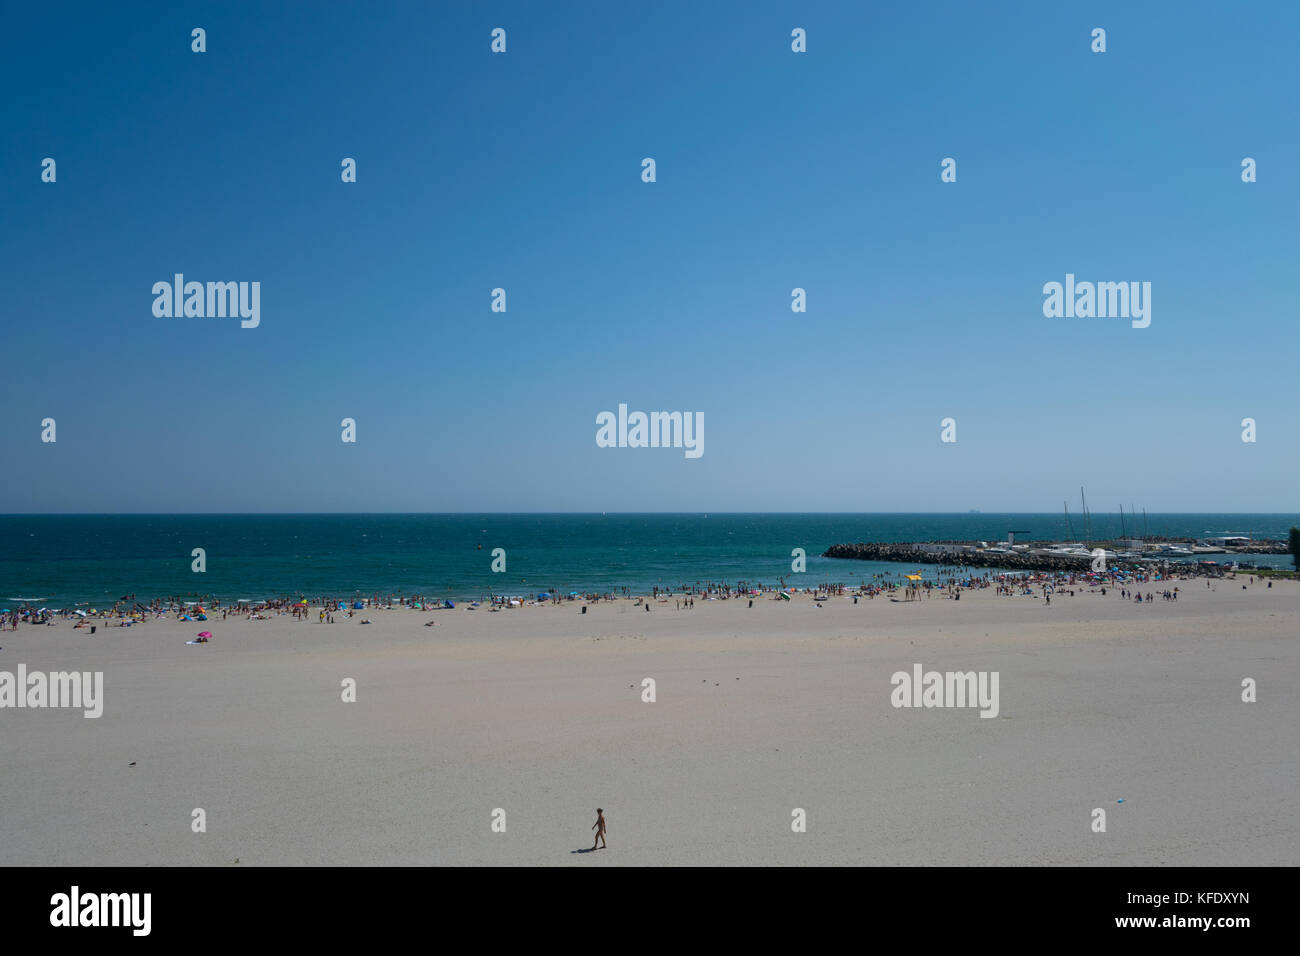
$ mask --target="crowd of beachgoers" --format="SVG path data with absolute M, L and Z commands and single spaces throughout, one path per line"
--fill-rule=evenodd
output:
M 971 568 L 941 567 L 928 579 L 920 571 L 875 573 L 857 584 L 825 582 L 812 586 L 792 586 L 783 579 L 774 584 L 747 582 L 701 582 L 654 588 L 647 594 L 635 594 L 628 588 L 602 592 L 546 590 L 520 595 L 488 594 L 469 602 L 426 596 L 372 593 L 369 597 L 303 596 L 229 602 L 213 595 L 174 596 L 141 602 L 128 594 L 104 608 L 76 606 L 67 608 L 25 605 L 0 611 L 0 629 L 16 630 L 20 623 L 51 625 L 71 621 L 77 629 L 105 626 L 133 626 L 152 620 L 175 620 L 199 623 L 240 618 L 251 621 L 291 615 L 295 620 L 331 623 L 362 617 L 361 623 L 368 623 L 367 613 L 405 609 L 427 612 L 456 609 L 497 611 L 527 606 L 589 605 L 625 600 L 648 610 L 655 604 L 690 610 L 697 601 L 724 601 L 746 599 L 790 600 L 792 596 L 809 597 L 818 603 L 836 597 L 871 600 L 880 597 L 904 602 L 938 597 L 960 601 L 962 592 L 993 589 L 998 596 L 1029 596 L 1050 599 L 1051 595 L 1065 591 L 1114 592 L 1127 599 L 1150 602 L 1155 594 L 1174 601 L 1181 587 L 1172 583 L 1202 580 L 1209 589 L 1224 573 L 1206 573 L 1205 569 L 1182 566 L 1155 572 L 1116 568 L 1103 571 L 976 573 Z

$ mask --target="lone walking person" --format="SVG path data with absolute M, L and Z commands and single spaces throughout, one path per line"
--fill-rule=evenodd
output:
M 603 848 L 608 848 L 605 844 L 606 822 L 603 813 L 603 809 L 599 808 L 597 810 L 598 817 L 592 828 L 597 831 L 595 840 L 592 849 L 596 849 L 598 844 Z

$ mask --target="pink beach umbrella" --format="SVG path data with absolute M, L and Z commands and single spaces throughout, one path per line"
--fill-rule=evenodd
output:
M 212 636 L 211 632 L 207 631 L 199 632 L 197 636 L 203 638 L 211 638 Z

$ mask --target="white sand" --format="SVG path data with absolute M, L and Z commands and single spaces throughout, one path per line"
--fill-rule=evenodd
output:
M 1300 864 L 1300 653 L 1300 583 L 1241 586 L 1239 582 L 1184 582 L 1180 600 L 1137 607 L 1110 592 L 1042 600 L 980 593 L 910 604 L 836 598 L 819 610 L 809 600 L 698 602 L 693 612 L 602 603 L 581 616 L 576 605 L 506 611 L 366 612 L 375 624 L 266 622 L 161 623 L 87 633 L 64 625 L 0 633 L 0 670 L 103 670 L 106 684 L 104 717 L 86 720 L 79 711 L 0 709 L 0 865 L 529 864 L 1180 864 Z M 920 662 L 928 670 L 999 671 L 1001 716 L 983 720 L 974 709 L 894 709 L 889 676 Z M 596 806 L 607 812 L 609 850 L 574 853 L 591 845 Z M 1244 677 L 1258 680 L 1258 703 L 1240 701 Z M 1107 833 L 1090 832 L 1091 810 L 1106 809 Z M 340 681 L 357 680 L 358 702 L 342 703 Z M 191 833 L 191 810 L 206 809 L 207 833 Z M 641 702 L 643 677 L 657 680 L 657 702 Z M 790 831 L 795 807 L 807 810 L 807 833 Z M 206 647 L 183 643 L 204 627 L 216 635 Z M 491 832 L 493 809 L 506 809 L 506 833 Z

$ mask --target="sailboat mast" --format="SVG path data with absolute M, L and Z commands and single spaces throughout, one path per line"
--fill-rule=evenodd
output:
M 1085 546 L 1090 548 L 1091 534 L 1090 518 L 1087 508 L 1083 485 L 1081 487 L 1081 504 L 1083 515 L 1085 539 Z
M 1074 540 L 1074 534 L 1068 511 L 1068 503 L 1063 502 L 1066 519 L 1070 537 L 1069 538 L 1070 542 Z
M 1121 524 L 1122 537 L 1127 539 L 1128 537 L 1124 520 L 1124 515 L 1121 503 L 1119 507 L 1120 512 Z

